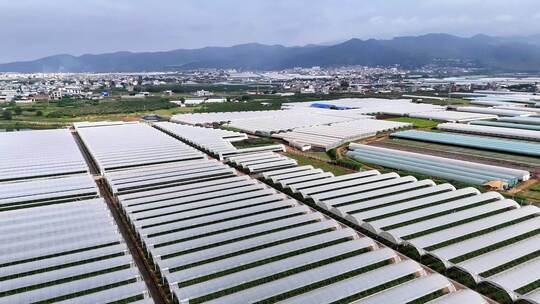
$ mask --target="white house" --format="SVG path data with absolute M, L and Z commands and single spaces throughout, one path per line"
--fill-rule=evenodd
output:
M 226 102 L 226 98 L 208 98 L 203 102 L 208 103 L 221 103 Z
M 308 86 L 310 87 L 305 88 L 301 88 L 300 93 L 303 94 L 312 94 L 316 93 L 316 91 L 313 85 Z
M 14 100 L 17 94 L 16 90 L 3 90 L 1 91 L 0 92 L 0 102 L 9 102 Z
M 183 104 L 188 105 L 198 105 L 203 103 L 206 101 L 203 99 L 185 99 L 183 103 Z
M 200 91 L 196 91 L 193 95 L 198 97 L 213 96 L 214 94 L 214 93 L 209 91 L 203 90 L 198 90 Z
M 62 99 L 63 95 L 63 92 L 61 90 L 57 89 L 58 90 L 54 90 L 49 93 L 49 99 L 52 100 L 58 100 Z

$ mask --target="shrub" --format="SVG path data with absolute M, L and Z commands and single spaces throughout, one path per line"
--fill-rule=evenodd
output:
M 270 138 L 259 137 L 261 138 L 250 138 L 240 141 L 231 143 L 236 147 L 239 148 L 246 148 L 253 147 L 270 145 L 274 144 L 273 140 Z
M 346 159 L 339 159 L 335 161 L 337 165 L 343 166 L 343 167 L 359 171 L 362 169 L 362 165 L 354 161 Z
M 2 118 L 5 120 L 11 120 L 12 118 L 12 114 L 11 110 L 4 110 L 2 113 Z
M 332 160 L 336 160 L 337 158 L 337 148 L 334 148 L 326 152 L 328 155 Z

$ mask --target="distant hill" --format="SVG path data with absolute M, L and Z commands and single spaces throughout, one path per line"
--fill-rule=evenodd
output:
M 286 47 L 279 45 L 245 44 L 228 47 L 208 47 L 197 49 L 182 49 L 159 52 L 121 52 L 93 55 L 72 56 L 68 55 L 57 55 L 31 61 L 0 64 L 0 71 L 21 72 L 121 72 L 162 71 L 201 68 L 234 68 L 258 70 L 270 70 L 299 67 L 321 66 L 326 67 L 352 65 L 381 66 L 400 65 L 404 67 L 412 68 L 434 63 L 454 65 L 465 64 L 493 70 L 502 71 L 540 72 L 540 35 L 524 37 L 494 37 L 481 35 L 465 38 L 444 34 L 428 34 L 420 36 L 399 37 L 388 40 L 367 40 L 353 39 L 333 45 L 309 45 L 302 47 Z

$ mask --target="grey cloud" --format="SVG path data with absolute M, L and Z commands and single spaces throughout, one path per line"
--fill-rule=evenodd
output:
M 79 54 L 108 52 L 125 50 L 134 51 L 151 51 L 210 46 L 227 46 L 241 43 L 256 42 L 272 44 L 297 45 L 335 41 L 352 38 L 389 38 L 402 35 L 413 35 L 434 32 L 443 32 L 464 36 L 480 33 L 495 35 L 521 35 L 536 34 L 540 25 L 540 2 L 536 0 L 406 0 L 271 0 L 70 0 L 0 0 L 0 62 L 31 59 L 59 53 Z

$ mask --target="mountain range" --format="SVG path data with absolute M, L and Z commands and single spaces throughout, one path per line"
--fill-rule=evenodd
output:
M 540 72 L 540 35 L 528 36 L 497 37 L 481 35 L 466 38 L 445 34 L 425 34 L 427 35 L 401 37 L 385 40 L 370 39 L 366 40 L 354 39 L 332 45 L 309 45 L 298 47 L 287 47 L 279 45 L 267 45 L 256 43 L 245 44 L 228 47 L 208 47 L 197 49 L 181 49 L 158 52 L 120 52 L 101 54 L 87 54 L 79 56 L 65 55 L 55 55 L 31 61 L 24 61 L 0 64 L 0 71 L 5 72 L 129 72 L 181 70 L 201 68 L 231 68 L 255 70 L 275 70 L 289 68 L 318 66 L 327 67 L 352 65 L 375 66 L 386 66 L 399 65 L 406 68 L 415 68 L 429 64 L 446 65 L 467 65 L 494 71 L 517 72 Z

